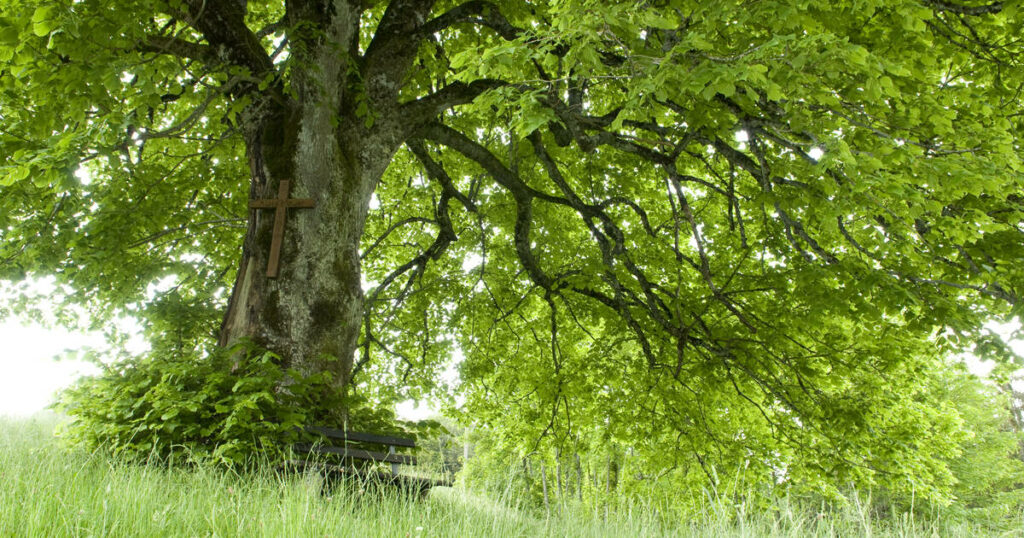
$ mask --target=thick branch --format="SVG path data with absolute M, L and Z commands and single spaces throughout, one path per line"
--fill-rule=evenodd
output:
M 389 106 L 396 100 L 404 78 L 418 53 L 420 40 L 419 32 L 431 10 L 435 0 L 393 0 L 388 6 L 363 57 L 363 79 L 366 83 L 367 93 L 372 100 Z
M 429 35 L 459 23 L 470 23 L 482 25 L 493 30 L 506 40 L 514 40 L 520 35 L 521 30 L 511 25 L 501 12 L 497 5 L 487 1 L 479 0 L 474 0 L 459 5 L 445 13 L 431 20 L 424 25 L 419 33 L 420 37 Z
M 137 48 L 141 53 L 170 54 L 181 58 L 199 61 L 205 64 L 216 63 L 216 56 L 213 49 L 209 46 L 174 37 L 156 36 L 150 36 L 143 42 L 139 44 Z
M 253 77 L 259 78 L 274 70 L 273 62 L 261 44 L 259 39 L 245 24 L 246 9 L 243 3 L 228 1 L 186 0 L 187 12 L 185 20 L 191 26 L 202 33 L 207 42 L 223 56 L 223 60 L 234 65 L 247 68 Z
M 975 16 L 989 14 L 995 14 L 1001 12 L 1003 8 L 1003 2 L 999 1 L 990 4 L 978 6 L 969 6 L 941 0 L 927 0 L 925 4 L 939 11 L 946 11 L 963 15 Z
M 414 128 L 433 120 L 444 111 L 458 105 L 467 104 L 486 91 L 505 85 L 503 81 L 488 79 L 481 79 L 470 83 L 456 82 L 448 85 L 433 93 L 402 105 L 399 116 L 407 119 Z

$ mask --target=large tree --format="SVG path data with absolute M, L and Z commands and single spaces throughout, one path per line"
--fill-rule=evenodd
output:
M 189 348 L 204 334 L 224 345 L 247 337 L 304 372 L 332 371 L 339 391 L 368 382 L 413 394 L 428 388 L 456 348 L 467 356 L 461 371 L 477 405 L 499 416 L 526 412 L 538 435 L 572 427 L 572 409 L 612 408 L 650 418 L 634 435 L 675 443 L 705 462 L 691 432 L 704 431 L 711 442 L 752 445 L 753 431 L 795 447 L 826 448 L 846 462 L 844 435 L 908 426 L 898 417 L 875 416 L 893 398 L 885 387 L 904 386 L 937 355 L 981 343 L 983 351 L 1000 351 L 981 326 L 990 317 L 1020 314 L 1024 277 L 1024 170 L 1021 163 L 1023 44 L 1018 3 L 926 0 L 800 1 L 608 1 L 296 0 L 248 3 L 243 0 L 0 0 L 0 276 L 53 275 L 70 290 L 64 305 L 87 305 L 96 324 L 126 311 L 150 320 L 161 335 Z M 274 198 L 286 179 L 293 198 L 312 199 L 315 207 L 287 210 L 277 276 L 267 275 L 275 217 L 273 211 L 249 208 L 249 200 Z M 752 413 L 725 441 L 715 431 L 735 420 L 737 407 Z M 171 289 L 151 287 L 168 274 L 177 276 Z

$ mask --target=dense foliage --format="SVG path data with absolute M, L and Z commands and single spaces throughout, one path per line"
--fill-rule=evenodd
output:
M 235 348 L 200 358 L 190 355 L 156 351 L 135 359 L 103 366 L 105 370 L 101 375 L 83 378 L 62 394 L 60 409 L 72 419 L 64 428 L 67 439 L 89 448 L 102 450 L 131 459 L 186 462 L 210 461 L 235 465 L 242 465 L 260 461 L 276 461 L 289 453 L 288 442 L 297 440 L 296 428 L 316 424 L 322 409 L 343 404 L 327 390 L 330 386 L 326 374 L 305 377 L 294 370 L 281 368 L 279 359 L 271 353 Z
M 0 1 L 0 279 L 52 274 L 70 290 L 63 310 L 86 307 L 97 326 L 124 311 L 141 317 L 162 336 L 177 332 L 182 352 L 122 367 L 126 399 L 168 385 L 189 369 L 231 377 L 230 367 L 197 351 L 217 337 L 217 312 L 242 304 L 255 332 L 272 333 L 283 363 L 276 378 L 257 365 L 259 383 L 236 404 L 265 393 L 297 363 L 309 374 L 329 363 L 301 355 L 341 353 L 339 387 L 381 405 L 432 394 L 499 432 L 502 450 L 615 458 L 635 454 L 641 476 L 669 474 L 684 488 L 710 487 L 727 475 L 763 485 L 785 480 L 834 494 L 847 483 L 943 498 L 955 480 L 945 457 L 961 449 L 967 435 L 952 403 L 929 389 L 945 357 L 967 350 L 998 361 L 1001 376 L 1018 360 L 984 323 L 1024 314 L 1024 154 L 1024 45 L 1019 2 L 722 0 L 496 2 L 439 0 L 242 2 L 183 0 Z M 264 261 L 270 221 L 245 210 L 246 198 L 269 193 L 293 171 L 297 195 L 317 196 L 317 210 L 290 215 L 284 259 L 293 270 L 274 280 L 237 270 Z M 79 407 L 97 436 L 130 431 L 132 422 Z M 358 229 L 354 247 L 330 242 Z M 446 368 L 460 374 L 451 387 L 440 381 Z M 170 292 L 152 285 L 173 275 Z M 173 408 L 193 414 L 185 398 Z M 135 404 L 111 399 L 107 409 Z

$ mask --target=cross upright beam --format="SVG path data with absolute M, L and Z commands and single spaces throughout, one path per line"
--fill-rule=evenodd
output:
M 286 210 L 290 208 L 314 208 L 314 199 L 289 199 L 290 180 L 280 180 L 277 198 L 250 200 L 249 209 L 274 209 L 275 213 L 271 244 L 266 276 L 272 278 L 278 276 L 281 249 L 283 240 Z

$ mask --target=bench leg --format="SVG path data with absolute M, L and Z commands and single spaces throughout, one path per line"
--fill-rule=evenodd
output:
M 397 475 L 398 473 L 398 464 L 395 463 L 391 463 L 391 470 L 393 475 Z M 396 450 L 394 446 L 389 446 L 388 449 L 388 453 L 391 454 L 395 454 Z

